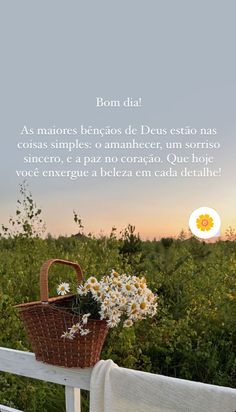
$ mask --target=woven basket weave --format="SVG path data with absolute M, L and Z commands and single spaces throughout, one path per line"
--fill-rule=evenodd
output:
M 75 295 L 68 295 L 48 299 L 48 271 L 52 264 L 61 264 L 73 267 L 77 273 L 78 285 L 82 282 L 82 272 L 80 266 L 76 263 L 59 259 L 50 259 L 43 264 L 40 273 L 40 301 L 17 305 L 16 307 L 20 310 L 20 315 L 25 327 L 37 360 L 59 366 L 70 367 L 88 367 L 92 366 L 99 361 L 101 352 L 108 330 L 107 324 L 105 320 L 89 319 L 86 326 L 91 332 L 84 336 L 78 335 L 72 340 L 66 339 L 61 337 L 63 333 L 74 324 L 80 322 L 80 317 L 66 310 L 64 305 L 73 299 Z

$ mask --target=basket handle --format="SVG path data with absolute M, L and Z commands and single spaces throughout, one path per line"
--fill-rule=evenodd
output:
M 59 259 L 50 259 L 45 262 L 42 266 L 40 272 L 40 298 L 42 303 L 48 303 L 49 292 L 48 291 L 48 274 L 50 267 L 54 264 L 58 264 L 67 265 L 72 267 L 75 269 L 77 276 L 78 286 L 82 281 L 83 277 L 81 268 L 79 264 L 70 261 Z

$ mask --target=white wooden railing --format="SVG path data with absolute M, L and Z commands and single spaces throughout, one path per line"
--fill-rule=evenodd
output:
M 5 372 L 58 384 L 65 386 L 66 412 L 81 412 L 80 393 L 80 389 L 82 389 L 90 391 L 90 386 L 91 376 L 93 368 L 68 368 L 58 367 L 40 362 L 36 361 L 34 353 L 24 352 L 0 347 L 0 372 Z M 171 401 L 169 410 L 171 409 L 182 412 L 182 406 L 181 399 L 185 401 L 184 411 L 193 410 L 229 412 L 236 411 L 236 390 L 231 388 L 227 388 L 179 379 L 165 377 L 158 374 L 155 379 L 157 392 L 162 394 L 165 387 L 164 397 L 170 397 Z M 134 379 L 135 388 L 139 390 L 141 382 L 145 383 L 145 372 L 128 370 L 130 375 L 139 374 L 139 377 Z M 22 412 L 15 409 L 0 405 L 0 412 Z M 119 368 L 119 376 L 127 376 L 128 369 L 123 368 Z M 186 403 L 186 396 L 189 392 L 193 395 Z M 146 390 L 150 385 L 150 375 L 147 379 Z M 161 402 L 160 408 L 166 409 Z M 201 398 L 202 406 L 198 403 Z M 116 373 L 118 368 L 113 368 Z M 172 390 L 176 387 L 176 391 Z
M 86 368 L 82 369 L 76 368 L 66 368 L 49 365 L 36 361 L 34 353 L 25 352 L 6 348 L 0 348 L 0 372 L 6 372 L 22 376 L 41 380 L 63 385 L 65 386 L 66 408 L 67 412 L 81 412 L 80 395 L 80 389 L 90 390 L 90 380 L 92 368 Z M 21 412 L 15 409 L 0 405 L 0 412 Z

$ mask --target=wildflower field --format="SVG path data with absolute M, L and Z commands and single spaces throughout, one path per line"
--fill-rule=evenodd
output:
M 16 218 L 21 223 L 11 225 L 12 231 L 7 227 L 3 226 L 0 241 L 0 346 L 24 350 L 31 350 L 30 346 L 14 305 L 20 303 L 39 299 L 39 271 L 43 262 L 51 258 L 59 258 L 78 262 L 82 267 L 85 280 L 93 276 L 99 279 L 115 270 L 119 273 L 146 278 L 148 286 L 158 298 L 157 314 L 125 328 L 119 325 L 110 330 L 101 357 L 113 359 L 118 365 L 150 372 L 232 387 L 236 387 L 236 244 L 234 232 L 228 233 L 228 239 L 209 244 L 190 238 L 186 239 L 183 232 L 178 240 L 169 238 L 150 241 L 141 241 L 133 226 L 129 226 L 119 235 L 113 227 L 110 235 L 97 238 L 83 233 L 77 236 L 53 238 L 50 234 L 42 239 L 40 228 L 41 220 L 41 212 L 34 203 L 31 196 L 22 193 L 24 200 L 20 203 Z M 21 409 L 27 412 L 64 412 L 64 389 L 59 386 L 6 374 L 0 374 L 0 403 Z M 58 285 L 65 282 L 76 288 L 76 281 L 73 270 L 69 268 L 54 267 L 50 272 L 49 286 L 51 296 L 56 295 Z M 74 214 L 75 223 L 81 228 L 82 224 L 78 216 Z M 85 409 L 88 402 L 88 395 L 83 393 L 83 402 Z

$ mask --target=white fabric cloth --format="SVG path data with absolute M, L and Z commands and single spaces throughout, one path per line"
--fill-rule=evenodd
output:
M 90 388 L 90 412 L 236 412 L 236 389 L 217 386 L 163 376 L 119 367 L 110 360 L 101 360 L 94 366 L 91 377 Z

